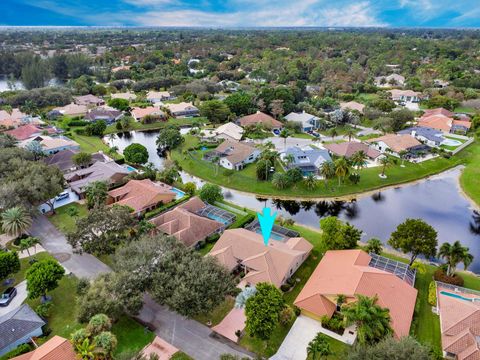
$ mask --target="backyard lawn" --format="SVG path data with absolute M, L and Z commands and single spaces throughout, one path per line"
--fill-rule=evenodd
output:
M 84 217 L 87 215 L 88 211 L 86 206 L 78 203 L 74 202 L 56 209 L 55 208 L 56 214 L 48 218 L 53 224 L 58 229 L 63 233 L 71 232 L 75 230 L 76 224 L 75 226 L 76 219 Z M 78 209 L 78 217 L 73 217 L 68 214 L 68 209 L 72 207 Z

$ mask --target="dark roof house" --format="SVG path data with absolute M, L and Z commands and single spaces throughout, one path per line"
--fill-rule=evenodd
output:
M 65 173 L 76 169 L 76 165 L 74 163 L 72 159 L 74 155 L 79 152 L 75 150 L 68 149 L 66 150 L 60 151 L 45 158 L 42 160 L 48 165 L 57 166 L 61 171 Z M 92 161 L 91 165 L 96 162 L 100 161 L 101 162 L 105 162 L 110 159 L 105 157 L 102 153 L 93 153 L 92 156 Z
M 363 151 L 370 159 L 374 159 L 378 158 L 381 154 L 379 151 L 374 149 L 368 145 L 360 142 L 346 142 L 342 143 L 338 143 L 327 144 L 323 146 L 327 149 L 332 153 L 338 156 L 344 156 L 348 159 L 358 152 Z
M 293 157 L 293 161 L 288 164 L 288 168 L 298 168 L 305 174 L 316 174 L 322 163 L 328 161 L 332 160 L 327 149 L 319 149 L 311 147 L 301 148 L 295 146 L 287 149 L 281 156 L 283 161 L 287 162 L 288 157 Z
M 102 108 L 96 108 L 91 110 L 84 116 L 85 120 L 90 121 L 94 121 L 103 120 L 107 122 L 108 123 L 112 123 L 116 121 L 121 118 L 123 114 L 121 111 Z

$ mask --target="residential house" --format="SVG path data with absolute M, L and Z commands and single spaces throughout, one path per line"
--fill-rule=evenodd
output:
M 416 92 L 411 90 L 405 90 L 393 89 L 386 92 L 390 93 L 390 95 L 392 100 L 398 103 L 416 103 L 420 102 L 422 94 L 420 92 Z
M 341 102 L 340 105 L 340 109 L 344 110 L 345 111 L 351 111 L 353 110 L 363 114 L 364 108 L 365 110 L 365 105 L 355 101 L 351 101 L 349 102 Z
M 224 90 L 228 92 L 237 92 L 240 88 L 240 83 L 230 80 L 226 80 L 226 79 L 217 83 L 217 85 L 221 86 L 223 89 Z
M 454 113 L 446 109 L 442 108 L 437 108 L 433 109 L 428 109 L 424 110 L 423 118 L 424 117 L 428 117 L 434 115 L 441 115 L 445 117 L 453 117 L 454 115 Z
M 321 166 L 321 164 L 327 161 L 332 161 L 328 150 L 324 149 L 314 148 L 310 146 L 302 148 L 294 146 L 289 148 L 283 153 L 281 155 L 283 162 L 287 163 L 287 168 L 299 168 L 305 176 L 309 174 L 318 174 L 319 169 Z
M 231 122 L 224 124 L 215 129 L 207 130 L 202 130 L 203 136 L 202 134 L 202 139 L 207 140 L 215 140 L 219 139 L 232 141 L 236 141 L 236 142 L 240 141 L 242 137 L 244 132 L 243 128 Z
M 76 142 L 66 137 L 62 136 L 53 137 L 42 135 L 32 137 L 17 144 L 21 147 L 27 147 L 30 143 L 34 141 L 38 142 L 41 146 L 44 154 L 47 155 L 55 154 L 55 153 L 66 150 L 80 150 L 80 145 Z
M 137 216 L 139 216 L 151 210 L 160 205 L 169 203 L 175 200 L 176 195 L 171 186 L 160 182 L 154 182 L 149 179 L 145 179 L 141 180 L 131 180 L 123 186 L 115 189 L 108 192 L 107 204 L 113 204 L 124 205 L 132 208 Z
M 319 85 L 306 85 L 306 91 L 310 94 L 316 93 L 320 92 L 321 88 Z
M 389 309 L 391 324 L 395 337 L 399 338 L 409 335 L 410 327 L 414 313 L 417 291 L 414 287 L 415 272 L 409 269 L 408 265 L 376 255 L 370 255 L 361 250 L 331 250 L 326 252 L 322 259 L 295 300 L 294 305 L 300 308 L 303 315 L 319 320 L 324 316 L 331 317 L 338 309 L 336 299 L 337 295 L 342 294 L 346 296 L 346 304 L 356 301 L 356 296 L 361 295 L 370 297 L 377 296 L 379 306 Z
M 165 104 L 165 106 L 170 112 L 173 117 L 192 117 L 199 116 L 199 109 L 191 103 L 182 102 L 177 104 L 170 103 L 172 104 Z
M 120 66 L 114 67 L 111 69 L 112 73 L 115 73 L 119 71 L 126 71 L 130 70 L 131 67 L 126 65 L 122 65 Z
M 221 233 L 225 228 L 225 224 L 220 222 L 198 214 L 204 209 L 207 205 L 197 197 L 193 198 L 169 211 L 161 214 L 149 221 L 155 226 L 157 230 L 169 235 L 172 235 L 187 246 L 195 246 L 198 242 L 203 241 L 209 236 L 217 233 Z
M 135 94 L 131 92 L 124 92 L 122 93 L 115 93 L 111 94 L 111 98 L 114 99 L 122 99 L 126 100 L 131 101 L 135 100 L 137 98 L 136 94 Z
M 8 129 L 15 128 L 22 125 L 26 123 L 26 121 L 25 121 L 28 117 L 29 116 L 22 112 L 17 108 L 13 108 L 15 109 L 12 109 L 11 113 L 6 111 L 7 110 L 0 110 L 0 129 Z
M 72 343 L 68 340 L 62 337 L 56 335 L 44 343 L 34 350 L 24 354 L 12 358 L 12 360 L 77 360 L 78 356 L 74 350 Z
M 309 114 L 304 111 L 300 113 L 292 112 L 285 116 L 285 120 L 295 122 L 301 124 L 301 128 L 303 132 L 310 132 L 319 127 L 319 120 L 320 120 L 317 116 Z
M 350 142 L 337 143 L 325 144 L 325 148 L 330 151 L 330 153 L 341 157 L 345 157 L 349 159 L 358 152 L 362 151 L 365 153 L 369 160 L 374 161 L 378 160 L 382 156 L 381 152 L 364 143 L 360 142 L 354 142 L 350 141 Z
M 84 198 L 85 187 L 89 185 L 91 182 L 98 181 L 103 181 L 107 183 L 109 187 L 121 184 L 129 173 L 127 169 L 119 165 L 113 161 L 109 162 L 96 162 L 90 167 L 74 171 L 65 175 L 66 180 L 72 189 L 80 198 Z
M 445 88 L 449 86 L 449 82 L 441 79 L 434 79 L 434 86 L 437 88 Z
M 0 356 L 16 348 L 22 344 L 29 343 L 33 337 L 38 337 L 43 335 L 42 327 L 46 324 L 27 304 L 24 304 L 19 307 L 7 313 L 0 317 Z
M 401 75 L 397 74 L 391 74 L 387 76 L 380 76 L 375 78 L 374 82 L 377 87 L 386 87 L 399 86 L 403 86 L 405 83 L 405 79 L 406 78 Z
M 63 115 L 72 117 L 83 116 L 88 112 L 88 107 L 85 105 L 78 105 L 74 103 L 72 103 L 61 107 L 57 107 L 52 110 L 60 112 Z
M 146 96 L 147 101 L 152 102 L 150 103 L 156 104 L 161 103 L 166 100 L 170 100 L 172 97 L 169 91 L 149 91 Z
M 74 155 L 79 152 L 76 150 L 69 149 L 60 151 L 42 159 L 47 165 L 55 166 L 59 168 L 63 173 L 67 173 L 73 171 L 77 169 L 77 167 L 72 160 Z M 102 153 L 93 153 L 92 156 L 92 162 L 89 166 L 98 161 L 102 162 L 111 161 L 111 159 L 107 157 Z
M 147 116 L 154 116 L 159 118 L 164 119 L 166 118 L 165 113 L 157 107 L 151 106 L 144 108 L 136 107 L 131 110 L 131 114 L 133 118 L 137 121 L 141 121 Z
M 84 118 L 87 121 L 93 122 L 101 120 L 105 121 L 108 124 L 114 123 L 123 117 L 123 112 L 122 112 L 118 110 L 99 107 L 88 111 Z
M 388 153 L 395 156 L 400 157 L 400 153 L 407 152 L 412 154 L 427 150 L 428 150 L 428 146 L 422 144 L 414 137 L 408 134 L 386 134 L 386 135 L 376 138 L 366 140 L 366 142 L 374 148 L 382 153 Z
M 10 135 L 19 141 L 23 141 L 29 139 L 29 138 L 41 135 L 44 130 L 47 130 L 41 128 L 34 125 L 29 124 L 27 125 L 20 126 L 14 129 L 6 131 L 5 133 Z
M 74 103 L 78 105 L 81 105 L 89 107 L 93 107 L 100 106 L 105 104 L 104 100 L 96 96 L 91 94 L 86 94 L 88 95 L 78 96 L 74 97 Z
M 466 133 L 470 130 L 471 126 L 471 122 L 469 117 L 463 114 L 457 115 L 447 110 L 442 108 L 426 110 L 423 115 L 418 121 L 418 126 L 422 127 L 426 127 L 434 129 L 441 131 L 445 133 L 454 133 L 458 132 L 462 133 Z
M 256 148 L 251 144 L 227 140 L 222 143 L 213 151 L 206 153 L 204 157 L 204 160 L 211 161 L 217 157 L 220 165 L 225 168 L 233 170 L 241 170 L 248 164 L 256 161 L 260 154 L 260 150 Z
M 421 142 L 429 146 L 434 147 L 439 147 L 445 139 L 443 135 L 443 132 L 432 128 L 427 127 L 415 126 L 399 131 L 398 134 L 406 134 L 410 135 L 414 137 Z
M 242 285 L 254 285 L 260 282 L 268 282 L 278 287 L 285 283 L 295 272 L 308 257 L 313 247 L 308 241 L 301 237 L 284 238 L 280 241 L 272 237 L 266 247 L 261 232 L 250 231 L 243 228 L 225 230 L 208 255 L 214 257 L 225 267 L 230 271 L 238 270 L 242 270 L 246 273 L 242 280 Z
M 480 292 L 457 286 L 437 282 L 437 304 L 436 309 L 440 320 L 441 342 L 444 357 L 449 359 L 464 360 L 469 360 L 480 359 L 480 345 L 479 341 L 480 335 Z
M 260 124 L 264 127 L 268 129 L 276 129 L 280 130 L 283 126 L 283 123 L 275 119 L 271 116 L 262 112 L 258 111 L 256 113 L 239 118 L 236 122 L 236 124 L 245 128 L 245 127 Z

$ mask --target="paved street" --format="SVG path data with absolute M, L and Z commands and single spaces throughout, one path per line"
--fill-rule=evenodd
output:
M 39 238 L 43 247 L 56 258 L 68 271 L 73 273 L 79 278 L 94 278 L 99 274 L 111 271 L 109 267 L 93 256 L 89 254 L 85 254 L 81 255 L 73 253 L 72 247 L 68 244 L 65 236 L 43 215 L 35 216 L 30 232 L 31 235 Z
M 142 321 L 155 327 L 155 333 L 162 338 L 197 360 L 214 360 L 219 358 L 221 354 L 229 353 L 243 357 L 254 357 L 239 348 L 235 349 L 230 346 L 230 343 L 210 336 L 212 332 L 210 328 L 195 321 L 184 317 L 174 312 L 169 311 L 166 307 L 157 304 L 147 295 L 145 298 L 145 303 L 139 317 Z

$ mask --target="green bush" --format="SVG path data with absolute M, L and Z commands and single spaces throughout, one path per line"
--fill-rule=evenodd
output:
M 44 318 L 48 318 L 50 314 L 51 309 L 53 305 L 51 301 L 49 301 L 38 305 L 35 309 L 35 311 L 40 317 Z
M 453 276 L 448 276 L 443 269 L 439 269 L 435 271 L 434 276 L 434 280 L 458 286 L 463 286 L 464 284 L 464 280 L 460 275 L 456 274 Z
M 85 129 L 81 128 L 77 128 L 79 129 L 74 129 L 74 132 L 78 135 L 82 135 L 80 136 L 86 135 Z
M 344 323 L 342 318 L 338 315 L 334 314 L 330 319 L 327 315 L 322 316 L 321 321 L 322 327 L 323 327 L 334 332 L 339 334 L 343 334 L 344 330 Z
M 435 281 L 431 281 L 429 285 L 428 298 L 429 305 L 436 306 L 437 299 L 436 294 L 436 285 Z
M 89 123 L 89 122 L 81 120 L 71 120 L 68 124 L 68 126 L 72 126 L 83 127 L 88 125 Z
M 220 238 L 220 234 L 216 233 L 211 235 L 206 238 L 206 243 L 215 243 Z
M 280 286 L 282 287 L 280 287 L 282 291 L 283 292 L 287 292 L 291 289 L 291 285 L 290 285 L 287 283 L 284 284 Z
M 16 348 L 0 357 L 0 360 L 7 360 L 18 356 L 26 353 L 32 350 L 33 350 L 30 344 L 21 344 Z

